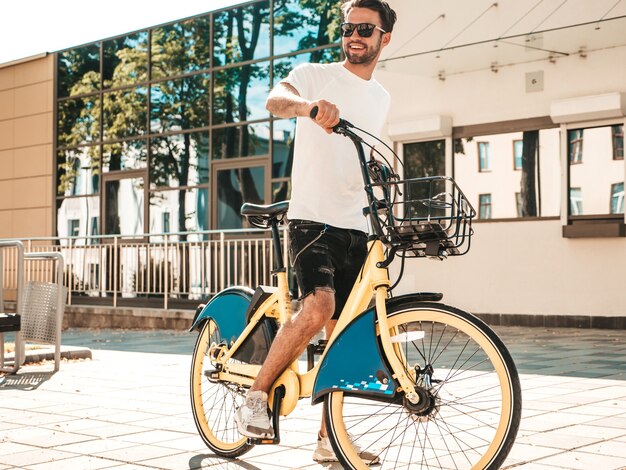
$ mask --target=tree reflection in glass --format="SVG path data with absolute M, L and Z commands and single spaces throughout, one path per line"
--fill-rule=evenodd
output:
M 57 195 L 64 196 L 73 196 L 80 195 L 95 194 L 99 192 L 100 174 L 100 152 L 98 146 L 92 146 L 75 149 L 57 151 Z
M 251 124 L 240 126 L 231 126 L 224 128 L 218 128 L 213 130 L 212 158 L 215 160 L 251 156 L 267 155 L 269 152 L 269 122 L 263 122 L 261 123 Z
M 221 170 L 217 172 L 217 192 L 218 196 L 217 207 L 217 221 L 219 229 L 230 229 L 243 228 L 245 223 L 248 226 L 241 216 L 240 211 L 241 205 L 245 202 L 260 204 L 264 202 L 265 184 L 265 172 L 263 167 L 254 167 L 250 168 L 242 168 Z
M 103 145 L 103 155 L 102 160 L 103 172 L 125 170 L 131 170 L 145 168 L 147 165 L 147 145 L 146 140 L 135 140 L 131 141 L 119 142 Z
M 269 62 L 265 62 L 226 69 L 214 73 L 214 81 L 213 124 L 237 122 L 269 118 L 269 114 L 265 107 L 265 101 L 269 92 Z
M 210 74 L 200 74 L 171 81 L 160 82 L 151 86 L 151 94 L 150 125 L 152 133 L 182 130 L 205 127 L 209 125 L 209 117 L 210 99 L 209 95 L 210 85 Z
M 152 79 L 156 79 L 207 69 L 210 65 L 210 23 L 209 16 L 204 16 L 153 29 L 151 37 L 151 57 Z
M 340 37 L 339 32 L 341 20 L 340 1 L 334 0 L 274 0 L 274 55 L 278 55 L 331 44 L 337 41 Z M 323 51 L 312 52 L 311 62 L 321 62 Z
M 87 96 L 85 97 L 65 100 L 58 102 L 57 139 L 58 147 L 75 146 L 99 140 L 100 134 L 100 99 L 96 96 Z
M 214 45 L 214 67 L 232 63 L 268 57 L 270 54 L 269 1 L 262 1 L 254 4 L 225 11 L 214 15 L 213 33 Z
M 209 150 L 208 133 L 186 133 L 169 136 L 156 137 L 151 140 L 151 162 L 150 169 L 151 187 L 165 187 L 192 186 L 208 183 L 208 156 Z
M 100 84 L 100 43 L 96 43 L 89 45 L 58 53 L 58 60 L 57 89 L 59 98 L 93 92 L 99 90 Z
M 103 42 L 103 84 L 104 88 L 111 88 L 146 81 L 148 77 L 148 31 L 143 31 L 126 36 L 109 40 Z
M 104 140 L 112 140 L 126 137 L 139 136 L 146 134 L 147 106 L 147 87 L 136 87 L 138 88 L 129 89 L 106 93 L 103 96 L 103 113 L 104 117 L 103 134 Z

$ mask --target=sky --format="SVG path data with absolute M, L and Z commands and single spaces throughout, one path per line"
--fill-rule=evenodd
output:
M 85 0 L 0 0 L 0 64 L 47 52 L 52 52 L 164 23 L 244 2 L 246 0 L 108 0 L 104 2 Z

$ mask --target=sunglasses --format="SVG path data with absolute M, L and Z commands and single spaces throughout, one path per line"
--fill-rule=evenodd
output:
M 368 38 L 372 36 L 374 30 L 377 29 L 381 31 L 382 33 L 386 33 L 386 31 L 379 27 L 373 24 L 365 23 L 361 23 L 357 24 L 345 22 L 341 24 L 341 31 L 343 37 L 351 37 L 355 30 L 356 30 L 359 36 L 363 38 Z

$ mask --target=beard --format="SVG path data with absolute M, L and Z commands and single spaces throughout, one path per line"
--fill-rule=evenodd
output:
M 349 48 L 349 43 L 344 45 L 344 53 L 349 63 L 354 64 L 360 64 L 367 65 L 374 61 L 380 51 L 382 39 L 382 35 L 379 35 L 378 43 L 374 46 L 370 46 L 361 54 L 356 54 L 352 52 Z M 360 42 L 358 44 L 364 44 Z

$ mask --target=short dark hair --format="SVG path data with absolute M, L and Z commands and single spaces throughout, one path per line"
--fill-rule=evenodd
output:
M 345 19 L 352 8 L 366 8 L 378 12 L 382 23 L 382 28 L 387 32 L 392 32 L 395 23 L 397 18 L 395 11 L 391 8 L 387 2 L 383 0 L 347 0 L 341 7 Z

